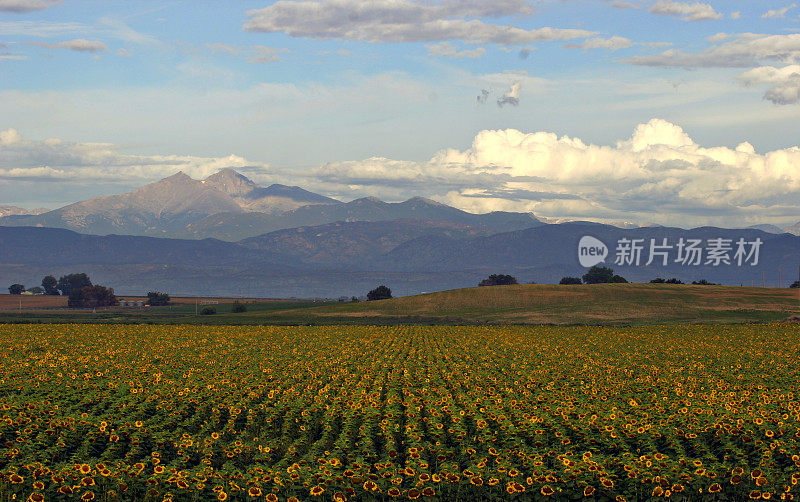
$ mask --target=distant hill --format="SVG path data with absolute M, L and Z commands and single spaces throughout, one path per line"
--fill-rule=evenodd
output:
M 279 230 L 328 224 L 339 221 L 387 221 L 407 219 L 440 221 L 485 228 L 498 232 L 528 228 L 544 224 L 529 213 L 494 212 L 483 214 L 474 214 L 421 197 L 415 197 L 399 203 L 385 202 L 373 197 L 366 197 L 342 204 L 333 204 L 305 206 L 280 214 L 251 213 L 247 214 L 229 213 L 215 214 L 188 225 L 183 231 L 175 232 L 173 236 L 183 238 L 198 238 L 213 237 L 228 240 L 238 240 Z
M 0 227 L 0 284 L 38 284 L 43 275 L 83 271 L 95 275 L 123 294 L 141 294 L 144 288 L 162 289 L 179 294 L 320 297 L 359 296 L 380 284 L 387 284 L 398 296 L 472 286 L 492 273 L 513 274 L 520 282 L 557 283 L 562 276 L 581 276 L 588 270 L 578 262 L 578 243 L 584 235 L 596 238 L 606 245 L 609 253 L 603 264 L 633 282 L 646 282 L 655 278 L 677 278 L 687 283 L 699 279 L 730 285 L 762 285 L 776 286 L 780 267 L 785 288 L 796 273 L 800 249 L 800 236 L 767 233 L 757 229 L 725 229 L 706 227 L 688 230 L 667 227 L 626 229 L 597 224 L 564 223 L 499 233 L 488 228 L 441 221 L 411 219 L 374 222 L 342 222 L 278 231 L 235 243 L 213 240 L 186 240 L 114 235 L 103 236 L 85 235 L 61 229 L 26 227 Z M 705 246 L 710 239 L 723 238 L 730 241 L 762 239 L 757 266 L 730 264 L 690 266 L 675 262 L 675 249 L 664 266 L 659 258 L 647 266 L 650 239 L 660 243 L 666 238 L 673 246 L 681 239 L 700 239 Z M 622 239 L 641 239 L 644 246 L 639 266 L 615 266 L 616 245 Z
M 800 236 L 800 222 L 799 220 L 796 224 L 786 227 L 783 230 L 786 232 L 796 235 Z
M 239 214 L 255 210 L 273 213 L 310 204 L 342 204 L 338 201 L 309 192 L 297 187 L 275 185 L 265 188 L 255 185 L 252 181 L 230 169 L 225 169 L 204 180 L 195 180 L 181 172 L 128 193 L 90 199 L 37 215 L 21 218 L 2 218 L 0 224 L 12 226 L 37 226 L 68 229 L 89 234 L 121 234 L 172 237 L 189 224 L 211 215 L 222 213 L 234 213 Z
M 372 222 L 367 221 L 339 222 L 309 227 L 303 227 L 281 230 L 243 240 L 239 243 L 251 248 L 268 250 L 272 252 L 295 256 L 307 263 L 333 267 L 350 266 L 362 266 L 391 251 L 405 242 L 424 236 L 433 236 L 456 239 L 460 239 L 496 233 L 490 229 L 443 221 L 412 219 Z
M 775 225 L 769 224 L 761 224 L 757 225 L 753 225 L 746 228 L 761 230 L 765 232 L 777 234 L 784 233 L 783 229 Z

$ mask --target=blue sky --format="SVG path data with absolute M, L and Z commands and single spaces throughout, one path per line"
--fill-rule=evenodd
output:
M 438 1 L 286 0 L 281 2 L 0 0 L 0 204 L 55 207 L 81 199 L 126 191 L 181 169 L 198 179 L 222 167 L 232 167 L 262 183 L 291 183 L 346 200 L 371 194 L 394 201 L 421 194 L 471 211 L 520 210 L 555 219 L 712 224 L 793 223 L 800 219 L 800 181 L 797 124 L 800 117 L 800 7 L 790 2 L 747 1 L 463 0 Z

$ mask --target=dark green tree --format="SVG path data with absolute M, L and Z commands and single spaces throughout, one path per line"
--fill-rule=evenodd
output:
M 663 278 L 656 278 L 648 282 L 653 283 L 662 284 L 666 282 Z
M 212 315 L 216 314 L 216 310 L 214 307 L 210 306 L 205 306 L 200 310 L 200 314 L 203 315 Z
M 113 289 L 98 285 L 85 286 L 79 289 L 74 289 L 70 292 L 68 300 L 68 307 L 73 308 L 91 308 L 111 306 L 117 305 L 118 302 Z
M 692 281 L 692 285 L 717 285 L 714 283 L 712 283 L 706 280 L 706 279 L 702 279 L 698 281 Z
M 236 301 L 237 302 L 233 302 L 231 308 L 231 312 L 236 313 L 242 313 L 247 311 L 247 307 L 243 303 Z
M 594 266 L 589 269 L 587 273 L 582 276 L 583 282 L 586 284 L 594 284 L 607 283 L 611 282 L 614 275 L 613 269 L 606 267 Z
M 486 286 L 509 285 L 518 284 L 518 281 L 512 276 L 504 274 L 492 274 L 487 278 L 481 281 L 477 286 Z
M 8 287 L 9 293 L 13 295 L 20 295 L 23 291 L 24 293 L 25 289 L 24 285 L 20 284 L 12 284 L 12 285 Z
M 671 278 L 665 281 L 668 284 L 684 284 L 683 281 L 680 280 L 676 278 Z
M 381 285 L 367 293 L 367 298 L 369 301 L 376 300 L 391 299 L 392 295 L 391 291 L 386 285 Z
M 564 277 L 560 280 L 559 284 L 564 285 L 578 285 L 582 284 L 582 282 L 580 278 L 574 277 Z
M 69 296 L 72 291 L 81 289 L 87 286 L 92 286 L 92 283 L 88 276 L 84 273 L 74 273 L 60 277 L 57 283 L 57 289 L 60 291 L 62 295 Z
M 164 306 L 169 304 L 171 299 L 169 295 L 165 293 L 151 291 L 147 293 L 148 299 L 147 303 L 151 306 Z
M 46 295 L 59 295 L 58 282 L 56 278 L 52 275 L 48 275 L 42 279 L 41 285 L 44 290 Z
M 609 282 L 612 283 L 628 283 L 628 282 L 624 277 L 617 275 L 613 275 Z
M 788 287 L 793 288 L 800 288 L 800 280 L 794 282 Z

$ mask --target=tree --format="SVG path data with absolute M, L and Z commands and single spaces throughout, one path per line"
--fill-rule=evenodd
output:
M 148 304 L 151 306 L 164 306 L 169 304 L 171 298 L 168 294 L 159 292 L 154 292 L 152 291 L 147 293 L 148 299 Z
M 793 288 L 800 288 L 800 280 L 794 282 L 788 287 Z
M 559 284 L 564 285 L 578 285 L 582 284 L 582 282 L 580 278 L 574 277 L 564 277 L 561 279 Z
M 367 299 L 370 301 L 375 300 L 390 299 L 392 298 L 392 294 L 390 289 L 384 285 L 381 285 L 367 293 Z
M 676 278 L 671 278 L 665 281 L 668 284 L 684 284 L 683 281 L 680 280 Z
M 9 293 L 13 295 L 20 295 L 23 291 L 24 293 L 25 289 L 24 285 L 20 284 L 12 284 L 12 285 L 8 287 Z
M 698 281 L 692 281 L 692 285 L 718 285 L 710 282 L 705 279 L 702 279 Z
M 44 291 L 46 295 L 59 295 L 58 286 L 57 288 L 58 282 L 54 276 L 48 275 L 43 278 L 41 284 Z
M 79 289 L 74 289 L 70 292 L 68 302 L 68 307 L 73 308 L 91 308 L 117 305 L 118 302 L 113 289 L 98 285 L 85 286 Z
M 628 283 L 628 282 L 624 277 L 617 275 L 613 275 L 609 282 L 612 283 Z
M 242 313 L 247 311 L 247 307 L 242 303 L 237 301 L 232 303 L 231 312 L 236 313 Z
M 34 287 L 28 289 L 27 291 L 32 294 L 36 295 L 40 295 L 44 294 L 44 289 L 38 286 L 34 286 Z
M 212 315 L 216 314 L 216 310 L 214 307 L 210 306 L 205 306 L 200 310 L 200 314 L 203 315 Z
M 518 284 L 518 281 L 513 277 L 509 275 L 501 274 L 492 274 L 487 278 L 481 281 L 478 285 L 479 287 L 486 286 L 511 285 Z
M 582 276 L 583 282 L 587 284 L 591 284 L 610 283 L 614 275 L 613 269 L 606 267 L 592 266 L 587 273 Z
M 73 290 L 79 290 L 88 286 L 92 286 L 92 283 L 88 276 L 84 273 L 74 273 L 60 277 L 57 283 L 57 289 L 60 290 L 62 295 L 69 296 Z
M 651 283 L 662 284 L 666 282 L 663 278 L 655 278 L 655 279 L 648 281 Z

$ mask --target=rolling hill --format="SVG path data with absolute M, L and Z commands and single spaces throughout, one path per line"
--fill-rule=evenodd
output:
M 272 312 L 262 318 L 268 322 L 337 323 L 428 323 L 569 324 L 648 324 L 671 323 L 723 323 L 784 320 L 800 313 L 800 290 L 791 289 L 655 284 L 601 284 L 572 286 L 546 285 L 517 285 L 459 289 L 378 301 L 350 303 L 321 307 Z

